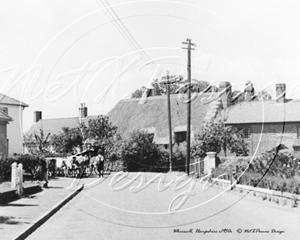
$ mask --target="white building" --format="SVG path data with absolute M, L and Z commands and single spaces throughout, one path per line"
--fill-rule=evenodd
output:
M 8 151 L 8 155 L 9 157 L 13 156 L 14 153 L 21 154 L 23 153 L 23 112 L 24 108 L 29 106 L 27 104 L 20 101 L 7 96 L 0 93 L 0 106 L 1 110 L 12 118 L 12 119 L 7 126 Z

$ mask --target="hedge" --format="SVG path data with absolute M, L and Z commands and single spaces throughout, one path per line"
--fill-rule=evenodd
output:
M 21 154 L 23 155 L 18 155 L 13 158 L 1 158 L 0 161 L 0 182 L 9 181 L 11 180 L 11 167 L 12 163 L 16 162 L 17 164 L 22 163 L 23 167 L 23 170 L 31 176 L 32 180 L 43 180 L 44 174 L 46 170 L 46 162 L 44 157 L 43 156 L 39 156 L 26 154 Z

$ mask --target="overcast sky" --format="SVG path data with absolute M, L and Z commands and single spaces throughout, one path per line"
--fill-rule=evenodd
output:
M 33 122 L 33 111 L 43 111 L 43 118 L 78 117 L 78 108 L 81 102 L 85 102 L 90 115 L 106 114 L 118 101 L 143 85 L 147 86 L 151 79 L 164 77 L 167 69 L 172 74 L 186 75 L 187 51 L 183 50 L 181 42 L 189 38 L 197 45 L 192 53 L 192 78 L 209 81 L 216 85 L 223 81 L 230 81 L 235 89 L 242 89 L 247 81 L 253 82 L 255 89 L 260 89 L 267 85 L 274 89 L 276 83 L 287 83 L 287 97 L 300 98 L 299 78 L 300 74 L 300 5 L 299 1 L 241 0 L 224 1 L 220 0 L 201 1 L 197 0 L 155 1 L 97 0 L 42 0 L 1 0 L 0 5 L 0 92 L 27 103 L 30 107 L 24 110 L 24 131 L 28 130 Z

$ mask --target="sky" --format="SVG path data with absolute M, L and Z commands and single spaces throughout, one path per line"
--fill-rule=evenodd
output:
M 28 131 L 33 122 L 33 111 L 42 111 L 44 119 L 71 117 L 78 116 L 78 108 L 83 101 L 88 108 L 88 115 L 107 114 L 120 100 L 130 97 L 131 92 L 150 83 L 152 79 L 161 79 L 168 70 L 171 75 L 187 75 L 187 53 L 182 42 L 189 38 L 196 44 L 192 53 L 192 78 L 208 81 L 217 86 L 222 81 L 230 81 L 234 90 L 242 90 L 248 80 L 252 82 L 256 91 L 266 88 L 274 91 L 276 83 L 286 83 L 288 98 L 300 98 L 300 84 L 298 79 L 300 75 L 300 1 L 242 0 L 209 0 L 140 1 L 114 0 L 42 0 L 1 0 L 0 5 L 0 92 L 28 104 L 23 113 L 24 124 L 23 131 Z

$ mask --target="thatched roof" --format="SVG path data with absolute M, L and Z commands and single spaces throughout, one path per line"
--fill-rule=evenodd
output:
M 168 129 L 167 95 L 163 96 L 156 96 L 147 98 L 143 105 L 141 99 L 128 99 L 118 102 L 116 106 L 108 113 L 109 119 L 113 124 L 117 126 L 120 132 L 123 136 L 128 137 L 130 133 L 135 130 L 148 129 L 155 130 L 154 142 L 167 145 L 169 140 Z M 208 93 L 199 95 L 192 101 L 191 108 L 191 124 L 192 126 L 191 131 L 196 132 L 200 131 L 207 113 L 213 103 L 208 103 L 210 98 L 217 93 Z M 187 119 L 187 104 L 182 102 L 184 100 L 179 98 L 179 94 L 171 95 L 171 105 L 172 127 L 172 131 L 186 131 Z

